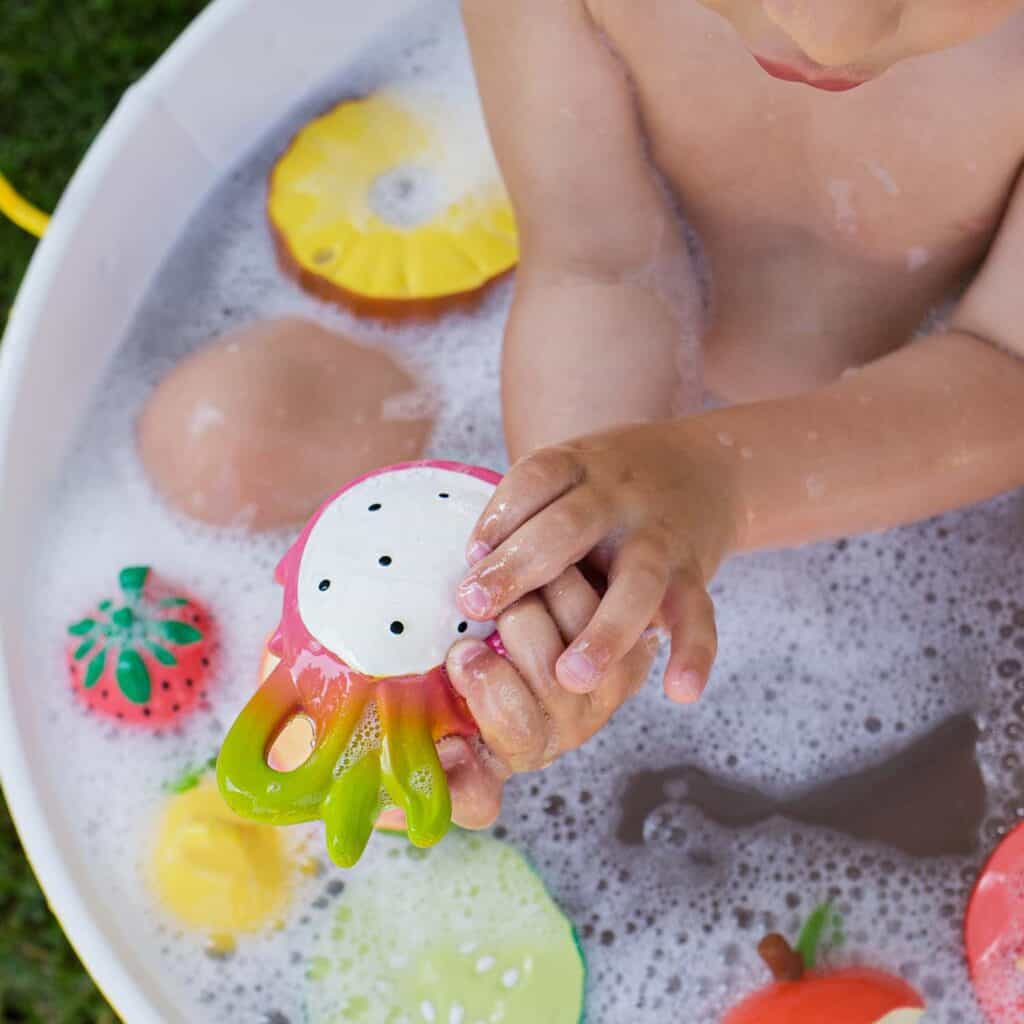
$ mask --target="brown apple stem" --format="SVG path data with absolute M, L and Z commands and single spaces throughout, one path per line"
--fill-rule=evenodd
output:
M 758 946 L 758 953 L 769 968 L 775 981 L 780 982 L 793 982 L 802 980 L 805 970 L 803 958 L 790 945 L 782 935 L 774 933 L 763 938 Z

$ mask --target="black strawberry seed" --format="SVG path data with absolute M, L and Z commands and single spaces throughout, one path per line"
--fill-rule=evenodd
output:
M 101 691 L 101 697 L 106 700 L 109 696 L 109 690 L 105 689 Z
M 146 707 L 142 708 L 142 712 L 145 717 L 149 717 L 151 716 L 151 712 L 150 708 Z
M 176 703 L 172 706 L 172 712 L 176 713 L 180 711 L 180 705 Z
M 204 657 L 201 659 L 201 663 L 203 667 L 208 667 L 210 663 L 208 658 Z
M 161 683 L 162 689 L 166 691 L 170 689 L 170 683 L 166 680 Z
M 185 682 L 186 687 L 191 688 L 192 688 L 194 684 L 192 679 L 188 678 Z

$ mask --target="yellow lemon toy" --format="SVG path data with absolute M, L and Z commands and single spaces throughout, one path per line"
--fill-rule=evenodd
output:
M 291 882 L 292 864 L 280 830 L 242 820 L 227 807 L 214 782 L 208 779 L 169 800 L 158 829 L 150 878 L 162 905 L 188 927 L 206 934 L 214 947 L 224 950 L 233 949 L 235 936 L 277 924 L 283 915 Z
M 390 317 L 430 315 L 478 296 L 486 285 L 513 268 L 519 259 L 518 236 L 512 207 L 497 173 L 489 182 L 458 183 L 439 118 L 434 126 L 389 95 L 379 94 L 340 104 L 300 130 L 271 172 L 267 212 L 281 265 L 310 292 L 360 313 Z

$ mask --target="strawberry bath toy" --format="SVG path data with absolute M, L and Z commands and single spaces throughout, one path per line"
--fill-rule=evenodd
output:
M 514 212 L 498 175 L 462 193 L 453 180 L 443 134 L 393 96 L 377 94 L 339 104 L 301 129 L 270 173 L 267 212 L 281 267 L 311 293 L 361 313 L 392 318 L 435 314 L 478 298 L 484 287 L 516 266 L 520 252 Z
M 989 859 L 976 882 L 966 913 L 964 935 L 967 959 L 976 995 L 988 1019 L 994 1024 L 1024 1020 L 1024 825 L 1019 825 L 1007 835 Z
M 749 997 L 725 1015 L 721 1024 L 874 1024 L 916 1024 L 923 1018 L 924 1004 L 919 995 L 904 981 L 880 970 L 856 967 L 833 971 L 816 969 L 817 949 L 824 930 L 836 919 L 829 905 L 815 909 L 802 931 L 795 951 L 778 933 L 768 936 L 759 944 L 758 951 L 772 972 L 775 983 Z
M 284 588 L 283 614 L 268 649 L 279 662 L 231 727 L 218 756 L 218 778 L 225 800 L 238 814 L 261 822 L 288 824 L 323 818 L 330 857 L 341 866 L 352 866 L 361 856 L 380 811 L 394 804 L 405 811 L 410 841 L 423 848 L 438 843 L 450 825 L 450 796 L 434 743 L 447 735 L 471 736 L 479 732 L 465 704 L 452 688 L 443 666 L 450 645 L 463 636 L 490 637 L 495 626 L 465 621 L 455 604 L 455 589 L 465 569 L 465 542 L 500 478 L 488 471 L 452 463 L 410 463 L 378 471 L 347 486 L 320 509 L 278 566 L 276 578 Z M 285 773 L 272 766 L 269 752 L 295 719 L 312 722 L 312 750 L 302 764 Z
M 206 700 L 206 690 L 216 649 L 215 625 L 208 611 L 195 599 L 167 583 L 148 567 L 128 567 L 119 572 L 119 597 L 101 601 L 89 615 L 69 626 L 66 661 L 74 692 L 90 709 L 116 720 L 155 729 L 175 724 Z

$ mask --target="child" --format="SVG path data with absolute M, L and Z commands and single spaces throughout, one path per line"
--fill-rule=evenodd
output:
M 494 820 L 508 773 L 537 769 L 586 741 L 643 682 L 655 652 L 652 622 L 672 634 L 665 692 L 682 704 L 700 697 L 716 654 L 714 610 L 706 588 L 723 559 L 735 553 L 884 528 L 977 502 L 1024 483 L 1024 186 L 1016 183 L 1024 155 L 1024 1 L 1011 0 L 464 0 L 465 17 L 494 145 L 517 210 L 524 250 L 503 358 L 507 445 L 516 463 L 474 533 L 460 605 L 474 619 L 498 618 L 510 663 L 473 641 L 454 648 L 448 670 L 481 725 L 486 752 L 455 740 L 441 744 L 460 823 L 478 827 Z M 692 322 L 696 290 L 673 201 L 698 230 L 712 271 L 711 314 L 702 341 L 706 385 L 726 406 L 673 419 L 685 322 Z M 966 276 L 971 281 L 947 329 L 911 344 L 916 325 Z M 600 594 L 576 566 L 585 560 L 608 580 Z

